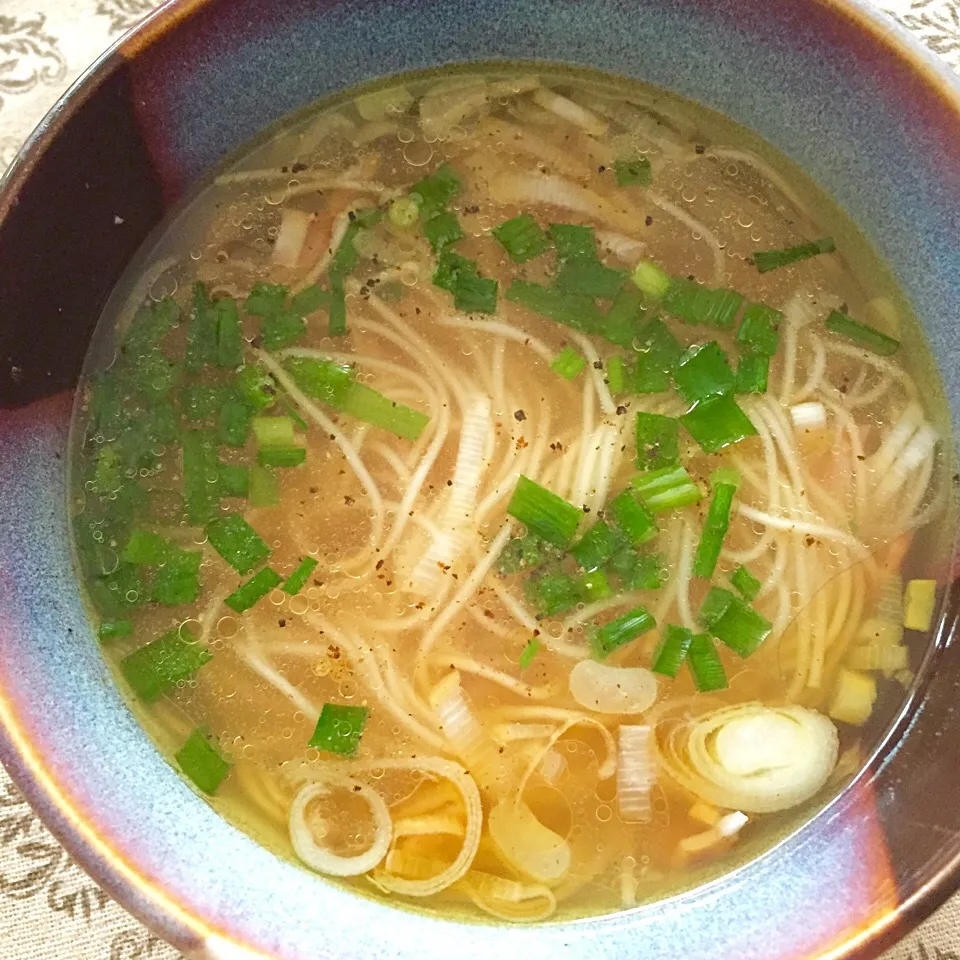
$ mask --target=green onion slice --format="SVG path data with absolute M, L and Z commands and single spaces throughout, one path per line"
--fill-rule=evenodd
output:
M 268 566 L 258 572 L 224 600 L 225 604 L 238 613 L 242 613 L 251 608 L 272 590 L 283 582 L 283 578 Z
M 314 558 L 310 557 L 304 557 L 290 576 L 283 582 L 282 590 L 291 596 L 299 593 L 303 588 L 318 565 L 318 561 Z
M 759 273 L 763 273 L 789 265 L 812 257 L 821 254 L 835 252 L 836 248 L 833 238 L 825 237 L 814 241 L 810 241 L 784 249 L 756 251 L 752 259 Z
M 757 434 L 756 428 L 730 395 L 713 396 L 697 403 L 685 414 L 680 417 L 681 422 L 705 452 L 714 453 L 746 438 Z
M 582 516 L 582 511 L 555 494 L 521 474 L 518 480 L 512 497 L 507 508 L 507 513 L 520 521 L 533 533 L 546 541 L 562 548 L 567 547 L 574 535 Z
M 656 673 L 675 678 L 687 656 L 693 637 L 692 631 L 676 625 L 667 625 L 664 630 L 659 644 L 654 653 L 651 670 Z
M 231 765 L 208 740 L 202 729 L 198 728 L 193 731 L 180 749 L 175 754 L 175 759 L 186 776 L 203 792 L 209 795 L 215 794 L 220 785 L 230 772 Z
M 172 630 L 122 659 L 120 666 L 123 675 L 135 693 L 144 701 L 152 702 L 182 681 L 187 679 L 212 659 L 212 655 L 185 626 Z
M 358 752 L 360 740 L 369 714 L 369 709 L 361 706 L 343 705 L 327 703 L 323 706 L 314 732 L 309 742 L 309 746 L 344 756 L 353 756 Z
M 551 370 L 568 380 L 574 380 L 587 364 L 585 358 L 570 346 L 565 346 L 553 359 L 550 364 Z
M 723 541 L 729 527 L 732 502 L 739 485 L 739 476 L 732 470 L 722 469 L 714 472 L 711 477 L 713 495 L 695 556 L 693 570 L 695 576 L 703 578 L 712 577 L 718 561 Z
M 828 316 L 826 320 L 826 327 L 831 331 L 881 356 L 888 356 L 894 354 L 899 348 L 900 342 L 868 325 L 855 320 L 844 313 L 834 310 Z
M 726 689 L 729 684 L 721 660 L 712 640 L 707 634 L 697 634 L 692 637 L 687 656 L 690 669 L 697 690 L 701 692 L 708 692 Z
M 649 510 L 654 513 L 677 509 L 699 502 L 704 495 L 683 466 L 677 466 L 648 471 L 632 478 L 631 483 L 636 495 Z
M 271 553 L 270 548 L 239 513 L 229 513 L 210 522 L 205 528 L 210 544 L 223 558 L 229 564 L 241 574 L 245 574 L 261 564 Z
M 550 241 L 532 216 L 528 214 L 522 214 L 502 223 L 491 231 L 493 235 L 515 263 L 523 263 L 539 255 L 550 247 Z
M 679 463 L 679 422 L 674 418 L 656 414 L 638 411 L 636 415 L 636 466 L 645 469 L 656 469 L 672 466 Z
M 643 606 L 639 606 L 611 621 L 598 629 L 592 639 L 593 656 L 597 659 L 605 659 L 610 653 L 632 641 L 657 626 L 654 618 Z

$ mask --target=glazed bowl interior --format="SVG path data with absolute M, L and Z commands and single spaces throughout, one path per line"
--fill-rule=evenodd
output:
M 153 746 L 117 692 L 98 651 L 74 579 L 67 531 L 65 454 L 72 393 L 93 328 L 119 275 L 160 220 L 223 157 L 281 118 L 342 87 L 392 73 L 476 60 L 554 60 L 635 77 L 703 103 L 753 130 L 806 170 L 849 214 L 888 263 L 917 311 L 940 367 L 955 429 L 960 411 L 960 341 L 953 332 L 953 310 L 960 299 L 960 103 L 954 81 L 857 3 L 657 0 L 564 0 L 546 5 L 517 0 L 441 0 L 431 3 L 211 0 L 171 4 L 112 52 L 49 116 L 5 181 L 0 204 L 0 638 L 0 756 L 48 823 L 95 878 L 179 948 L 235 957 L 239 948 L 275 957 L 448 957 L 456 935 L 456 956 L 605 957 L 777 958 L 878 951 L 907 924 L 932 908 L 955 888 L 960 812 L 953 780 L 960 749 L 948 731 L 960 672 L 952 640 L 952 589 L 910 710 L 857 784 L 769 854 L 705 888 L 618 916 L 526 929 L 489 925 L 458 934 L 448 922 L 357 897 L 283 862 L 223 821 L 187 788 Z

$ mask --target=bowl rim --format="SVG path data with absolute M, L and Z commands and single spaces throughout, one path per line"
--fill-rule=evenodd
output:
M 76 805 L 55 780 L 0 689 L 0 759 L 12 780 L 48 829 L 74 860 L 124 909 L 179 948 L 188 952 L 204 948 L 208 956 L 272 960 L 275 954 L 258 951 L 241 942 L 209 916 L 181 904 L 139 870 L 136 861 L 128 860 L 76 810 Z M 111 74 L 192 17 L 225 0 L 166 0 L 103 51 L 68 87 L 30 133 L 0 180 L 0 220 L 4 220 L 20 189 L 65 124 Z M 804 0 L 811 5 L 828 8 L 877 41 L 889 55 L 909 65 L 911 73 L 960 118 L 960 77 L 909 31 L 869 0 Z M 856 934 L 820 956 L 822 960 L 875 956 L 889 948 L 946 902 L 960 886 L 960 850 L 890 910 Z M 953 623 L 947 642 L 953 641 L 957 626 Z

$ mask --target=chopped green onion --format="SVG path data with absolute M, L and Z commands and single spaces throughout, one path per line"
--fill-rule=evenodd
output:
M 217 445 L 215 439 L 208 431 L 191 430 L 184 432 L 182 440 L 183 472 L 183 491 L 187 517 L 191 524 L 203 524 L 215 516 L 219 502 Z
M 745 352 L 741 353 L 736 375 L 735 390 L 736 394 L 763 393 L 767 392 L 769 372 L 769 357 L 761 353 Z
M 133 631 L 133 623 L 129 620 L 122 619 L 113 621 L 105 621 L 101 623 L 98 632 L 98 638 L 101 643 L 106 643 L 116 639 L 124 638 L 131 635 Z
M 579 330 L 595 332 L 602 328 L 603 315 L 592 298 L 577 294 L 566 293 L 553 288 L 521 280 L 514 280 L 505 293 L 506 298 L 554 321 Z
M 369 714 L 369 709 L 365 707 L 327 703 L 323 706 L 314 732 L 309 742 L 309 746 L 344 756 L 353 756 L 358 752 L 360 740 Z
M 298 594 L 303 588 L 318 565 L 318 561 L 314 558 L 310 557 L 304 557 L 291 575 L 283 582 L 282 589 L 284 592 L 292 596 Z
M 644 315 L 642 294 L 631 284 L 625 284 L 621 288 L 604 318 L 602 325 L 597 333 L 612 342 L 627 349 L 631 349 L 637 337 L 639 323 Z
M 635 267 L 631 277 L 632 281 L 644 295 L 654 301 L 659 301 L 667 294 L 670 289 L 672 281 L 668 274 L 652 261 L 642 261 Z
M 148 702 L 155 701 L 164 693 L 191 676 L 212 659 L 212 654 L 185 626 L 172 630 L 122 659 L 120 666 L 123 675 L 135 693 L 142 699 Z
M 276 399 L 277 387 L 272 377 L 255 364 L 242 367 L 236 378 L 236 384 L 241 397 L 253 410 L 258 411 L 272 406 Z
M 207 421 L 217 415 L 224 398 L 224 391 L 222 387 L 197 384 L 191 384 L 184 387 L 179 396 L 181 413 L 186 420 L 193 422 Z
M 627 277 L 627 271 L 607 267 L 598 260 L 577 259 L 562 261 L 556 277 L 556 288 L 566 293 L 583 295 L 593 298 L 612 299 L 617 296 Z
M 722 617 L 735 598 L 734 594 L 730 591 L 719 587 L 711 587 L 698 612 L 697 618 L 699 623 L 709 629 Z
M 502 223 L 491 231 L 493 235 L 515 263 L 523 263 L 543 253 L 550 245 L 548 238 L 532 216 L 528 214 L 521 214 Z
M 740 478 L 736 472 L 728 469 L 721 469 L 714 472 L 711 476 L 713 495 L 695 556 L 693 570 L 695 576 L 703 578 L 712 577 L 718 561 L 723 542 L 729 526 L 731 509 L 733 498 L 739 486 Z
M 439 253 L 446 247 L 462 239 L 464 234 L 456 214 L 451 211 L 444 211 L 433 215 L 424 224 L 423 231 L 434 252 Z
M 203 792 L 212 796 L 230 772 L 231 766 L 209 742 L 201 729 L 197 728 L 193 731 L 180 749 L 175 754 L 175 758 L 184 774 Z
M 119 563 L 111 573 L 97 578 L 91 586 L 91 594 L 98 608 L 102 613 L 113 616 L 124 610 L 135 608 L 145 603 L 149 596 L 146 590 L 138 568 L 129 564 Z
M 163 564 L 156 570 L 151 596 L 152 600 L 165 606 L 176 606 L 195 602 L 200 594 L 199 571 L 202 560 L 202 552 L 182 550 L 171 544 Z
M 691 630 L 675 625 L 667 625 L 663 632 L 661 640 L 653 655 L 651 670 L 656 673 L 675 678 L 688 654 L 693 638 L 693 634 Z
M 657 554 L 642 554 L 632 548 L 628 547 L 620 550 L 613 556 L 607 565 L 606 570 L 620 578 L 622 590 L 659 590 L 665 581 L 665 572 L 661 555 Z
M 518 664 L 521 670 L 525 670 L 528 668 L 539 651 L 541 646 L 538 639 L 534 637 L 527 642 L 522 650 L 518 659 Z
M 239 367 L 243 362 L 243 345 L 238 308 L 235 301 L 229 298 L 217 300 L 215 306 L 216 338 L 216 364 L 221 367 Z
M 562 548 L 567 547 L 577 530 L 582 514 L 580 509 L 521 474 L 518 480 L 506 512 L 520 521 L 533 533 L 550 543 Z
M 302 316 L 292 311 L 267 316 L 261 321 L 259 333 L 262 346 L 268 351 L 275 351 L 289 346 L 294 343 L 304 335 L 307 329 L 306 323 Z
M 532 533 L 520 538 L 512 538 L 505 546 L 498 559 L 498 569 L 500 573 L 506 575 L 515 573 L 521 570 L 532 570 L 543 564 L 548 559 L 546 546 L 541 539 Z
M 730 395 L 712 397 L 697 403 L 685 414 L 680 417 L 681 422 L 706 453 L 714 453 L 732 444 L 757 434 L 756 428 Z
M 825 237 L 818 240 L 807 242 L 787 248 L 771 250 L 757 251 L 753 255 L 753 262 L 759 272 L 763 273 L 795 263 L 820 254 L 835 252 L 836 248 L 833 238 Z
M 734 290 L 708 288 L 688 279 L 674 279 L 667 293 L 663 298 L 661 304 L 663 309 L 668 313 L 691 325 L 703 324 L 725 330 L 730 330 L 743 302 L 743 296 Z
M 249 314 L 262 317 L 274 316 L 284 311 L 289 290 L 286 286 L 257 281 L 251 289 L 244 303 L 244 310 Z
M 352 383 L 340 406 L 342 411 L 363 421 L 390 432 L 404 439 L 417 440 L 430 419 L 426 414 L 391 399 L 364 384 Z
M 233 397 L 225 400 L 219 411 L 217 425 L 217 433 L 219 441 L 230 446 L 239 447 L 245 444 L 249 432 L 252 413 L 251 409 L 243 400 Z
M 569 380 L 575 379 L 587 364 L 585 358 L 570 346 L 565 346 L 553 359 L 550 364 L 550 369 Z
M 638 606 L 625 614 L 609 622 L 597 630 L 592 639 L 592 650 L 595 658 L 604 659 L 612 652 L 657 626 L 654 618 L 643 606 Z
M 284 367 L 301 390 L 309 396 L 331 406 L 340 407 L 353 381 L 353 375 L 350 367 L 330 360 L 319 360 L 310 358 L 292 357 L 284 360 Z
M 778 328 L 784 316 L 781 312 L 761 303 L 751 303 L 745 308 L 735 339 L 745 349 L 770 357 L 776 353 L 779 343 L 779 335 Z
M 547 572 L 530 577 L 524 584 L 525 595 L 528 601 L 536 610 L 538 617 L 549 617 L 569 610 L 581 601 L 581 587 L 579 581 L 565 573 Z
M 273 506 L 279 503 L 279 486 L 276 476 L 273 471 L 265 467 L 256 465 L 250 467 L 248 496 L 252 506 L 259 507 Z
M 196 373 L 206 365 L 214 363 L 217 358 L 217 320 L 213 302 L 209 297 L 205 284 L 198 282 L 193 287 L 192 307 L 187 332 L 185 359 L 185 368 L 190 373 Z
M 120 556 L 121 562 L 142 566 L 156 566 L 164 561 L 171 546 L 171 542 L 157 534 L 146 530 L 136 529 L 131 532 L 129 539 Z
M 225 599 L 225 604 L 238 613 L 242 613 L 251 608 L 272 590 L 283 582 L 283 578 L 270 567 L 264 567 Z
M 868 325 L 855 320 L 844 313 L 834 310 L 828 316 L 826 320 L 826 326 L 828 330 L 854 342 L 870 351 L 883 356 L 889 356 L 896 352 L 900 345 L 899 341 L 883 333 Z
M 408 229 L 417 223 L 421 211 L 416 199 L 410 196 L 401 196 L 396 198 L 391 202 L 388 212 L 389 221 L 401 229 Z
M 622 545 L 622 541 L 619 535 L 602 520 L 598 520 L 569 551 L 581 567 L 588 572 L 598 569 L 606 563 Z
M 706 634 L 696 634 L 692 638 L 687 655 L 690 670 L 697 690 L 701 692 L 710 692 L 727 688 L 728 683 L 725 671 L 718 653 L 710 637 Z
M 270 446 L 261 448 L 257 452 L 257 462 L 260 466 L 289 468 L 302 465 L 306 458 L 306 448 L 299 446 Z
M 623 393 L 626 385 L 626 368 L 624 360 L 620 355 L 614 355 L 609 357 L 606 363 L 607 381 L 611 394 L 615 396 Z
M 630 160 L 616 160 L 614 164 L 617 185 L 622 186 L 632 185 L 649 186 L 652 182 L 652 171 L 649 157 L 638 157 Z
M 752 575 L 745 567 L 741 565 L 735 570 L 730 579 L 731 583 L 735 588 L 748 602 L 754 600 L 758 594 L 762 585 L 761 581 Z
M 226 562 L 241 574 L 246 574 L 262 563 L 271 553 L 270 548 L 239 513 L 229 513 L 206 524 L 206 532 L 210 543 Z
M 249 468 L 244 465 L 232 464 L 220 462 L 218 466 L 218 480 L 222 496 L 247 497 L 249 489 Z
M 580 585 L 582 595 L 584 600 L 591 603 L 613 596 L 613 591 L 604 572 L 598 569 L 583 574 Z
M 636 345 L 640 352 L 638 353 L 634 388 L 638 393 L 660 393 L 670 389 L 672 375 L 683 352 L 682 347 L 660 318 L 654 317 L 645 324 L 638 334 Z
M 556 248 L 558 261 L 577 260 L 598 261 L 595 231 L 592 227 L 572 224 L 553 224 L 548 227 L 548 232 Z
M 679 465 L 648 471 L 632 478 L 631 484 L 642 503 L 653 513 L 676 509 L 699 502 L 702 497 L 702 492 L 684 468 Z
M 729 601 L 719 617 L 712 617 L 713 621 L 708 628 L 711 634 L 743 658 L 749 657 L 772 632 L 772 624 L 740 598 L 730 594 Z M 703 607 L 700 615 L 703 617 Z
M 328 322 L 328 335 L 333 336 L 345 336 L 347 331 L 345 288 L 342 277 L 338 274 L 330 273 L 331 297 Z
M 675 418 L 639 411 L 636 415 L 636 466 L 646 469 L 658 469 L 679 463 L 679 423 Z
M 286 446 L 292 446 L 295 440 L 294 423 L 290 416 L 255 416 L 251 422 L 255 438 L 259 447 Z
M 657 533 L 657 524 L 654 516 L 636 497 L 629 489 L 623 489 L 610 503 L 607 508 L 607 512 L 612 516 L 617 526 L 633 545 L 640 545 L 654 538 Z
M 495 313 L 498 282 L 478 275 L 476 263 L 446 248 L 440 255 L 437 268 L 433 276 L 433 283 L 453 294 L 455 308 L 467 312 Z
M 459 192 L 461 184 L 459 177 L 451 165 L 445 162 L 432 174 L 415 183 L 409 192 L 410 197 L 418 206 L 421 214 L 427 217 L 446 208 L 450 202 Z
M 324 306 L 329 306 L 331 298 L 329 292 L 325 291 L 317 282 L 302 290 L 291 298 L 290 305 L 291 311 L 301 317 L 305 317 Z
M 688 402 L 694 403 L 711 397 L 729 393 L 733 390 L 735 379 L 724 352 L 717 342 L 712 341 L 704 344 L 691 346 L 680 358 L 674 373 L 674 379 L 679 391 Z

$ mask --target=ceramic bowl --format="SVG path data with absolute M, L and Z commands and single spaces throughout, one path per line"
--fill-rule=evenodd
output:
M 618 960 L 680 956 L 693 960 L 761 960 L 874 954 L 954 892 L 960 869 L 960 741 L 955 726 L 960 668 L 949 605 L 912 708 L 864 776 L 814 820 L 760 859 L 705 888 L 618 916 L 528 929 L 498 925 L 463 926 L 358 897 L 277 858 L 230 826 L 186 787 L 139 727 L 110 679 L 81 606 L 67 538 L 65 455 L 71 396 L 97 316 L 120 273 L 168 208 L 218 159 L 285 114 L 331 91 L 375 76 L 456 61 L 508 58 L 559 60 L 634 76 L 703 102 L 755 130 L 807 170 L 850 214 L 893 268 L 923 323 L 943 374 L 956 428 L 960 407 L 960 339 L 954 330 L 960 297 L 960 109 L 957 81 L 899 30 L 856 0 L 361 0 L 185 0 L 166 5 L 101 59 L 44 120 L 3 182 L 0 198 L 0 757 L 40 815 L 76 858 L 114 897 L 182 951 L 213 957 L 348 958 Z

